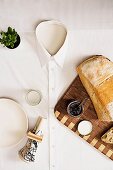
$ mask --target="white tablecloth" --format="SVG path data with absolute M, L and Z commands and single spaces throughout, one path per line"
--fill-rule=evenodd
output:
M 9 149 L 0 149 L 0 170 L 22 170 L 20 169 L 29 170 L 68 170 L 68 169 L 73 170 L 75 169 L 80 170 L 113 170 L 113 162 L 100 153 L 67 129 L 57 121 L 52 112 L 48 113 L 48 76 L 47 69 L 42 69 L 39 62 L 37 53 L 35 31 L 35 27 L 41 20 L 50 19 L 54 19 L 59 20 L 65 24 L 69 30 L 69 43 L 67 55 L 63 69 L 61 72 L 60 76 L 57 76 L 56 83 L 54 103 L 56 103 L 59 97 L 60 97 L 76 75 L 75 68 L 80 62 L 88 56 L 95 54 L 102 54 L 113 60 L 113 0 L 86 0 L 64 0 L 63 1 L 57 0 L 21 0 L 23 1 L 15 0 L 0 0 L 0 29 L 6 29 L 8 25 L 14 27 L 19 33 L 21 37 L 21 44 L 16 50 L 9 50 L 0 46 L 0 97 L 9 97 L 18 101 L 24 108 L 29 118 L 29 127 L 32 128 L 38 115 L 49 115 L 49 121 L 46 128 L 44 139 L 37 153 L 37 162 L 26 164 L 19 159 L 17 152 L 25 144 L 26 140 L 17 146 Z M 28 89 L 37 89 L 41 91 L 43 96 L 42 102 L 36 107 L 32 107 L 27 104 L 25 100 L 25 94 Z

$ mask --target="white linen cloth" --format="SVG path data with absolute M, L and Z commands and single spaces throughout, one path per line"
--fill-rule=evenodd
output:
M 111 0 L 60 0 L 0 0 L 0 23 L 4 24 L 0 24 L 0 28 L 5 29 L 6 29 L 6 27 L 10 25 L 10 26 L 17 27 L 18 30 L 22 32 L 28 32 L 34 30 L 39 23 L 44 20 L 52 20 L 50 19 L 58 20 L 65 24 L 67 28 L 71 30 L 78 29 L 112 29 L 113 27 L 113 1 Z
M 31 129 L 34 124 L 38 115 L 48 115 L 48 71 L 46 66 L 43 70 L 38 59 L 36 41 L 35 28 L 40 20 L 51 19 L 59 20 L 66 25 L 67 28 L 72 29 L 68 33 L 68 48 L 64 65 L 62 70 L 58 68 L 55 73 L 55 87 L 56 91 L 55 102 L 63 93 L 76 75 L 75 68 L 80 62 L 88 56 L 95 54 L 102 54 L 113 60 L 113 30 L 112 32 L 113 24 L 113 0 L 88 0 L 87 2 L 83 0 L 67 0 L 63 1 L 57 0 L 41 0 L 37 1 L 33 0 L 22 0 L 24 1 L 16 0 L 0 0 L 0 28 L 5 29 L 6 31 L 7 26 L 12 26 L 18 31 L 21 37 L 21 44 L 17 49 L 13 50 L 6 49 L 0 46 L 0 97 L 8 97 L 16 99 L 25 109 L 28 115 Z M 61 170 L 75 170 L 73 169 L 82 170 L 113 170 L 113 162 L 93 148 L 69 131 L 57 121 L 53 114 L 51 114 L 51 120 L 44 137 L 44 140 L 37 153 L 37 161 L 33 164 L 27 164 L 23 162 L 18 158 L 17 151 L 24 145 L 26 141 L 13 148 L 2 150 L 0 148 L 0 170 L 22 170 L 20 169 L 29 170 L 54 170 L 52 169 Z M 31 88 L 41 90 L 43 97 L 42 102 L 36 107 L 29 106 L 25 101 L 25 94 L 27 90 Z

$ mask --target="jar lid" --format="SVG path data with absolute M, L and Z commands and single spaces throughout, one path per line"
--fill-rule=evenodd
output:
M 41 100 L 42 96 L 40 91 L 36 90 L 29 90 L 26 95 L 26 100 L 29 105 L 35 106 L 39 104 Z

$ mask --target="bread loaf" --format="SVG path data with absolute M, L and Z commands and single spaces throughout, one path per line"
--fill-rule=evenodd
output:
M 98 118 L 102 121 L 113 121 L 113 64 L 110 60 L 103 56 L 94 56 L 86 60 L 77 67 L 77 71 L 82 82 L 91 99 L 95 109 L 97 113 Z

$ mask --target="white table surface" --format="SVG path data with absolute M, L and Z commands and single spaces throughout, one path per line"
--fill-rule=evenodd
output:
M 35 31 L 35 27 L 41 20 L 50 19 L 54 19 L 59 20 L 65 24 L 69 30 L 68 39 L 69 37 L 69 45 L 64 67 L 60 75 L 56 79 L 56 83 L 54 103 L 56 103 L 58 99 L 64 92 L 76 75 L 75 68 L 80 62 L 88 56 L 95 54 L 102 54 L 113 60 L 113 0 L 87 0 L 87 2 L 84 0 L 37 0 L 39 1 L 33 0 L 0 0 L 0 29 L 6 29 L 8 25 L 14 27 L 19 33 L 21 37 L 21 44 L 16 50 L 9 50 L 0 46 L 0 97 L 9 97 L 18 101 L 24 108 L 29 118 L 29 127 L 32 128 L 38 115 L 46 115 L 49 117 L 46 128 L 44 139 L 37 153 L 37 162 L 26 164 L 19 159 L 17 154 L 19 149 L 24 146 L 26 139 L 21 143 L 18 146 L 7 149 L 0 149 L 0 170 L 22 170 L 20 169 L 29 170 L 75 170 L 73 169 L 82 170 L 113 170 L 113 162 L 89 145 L 67 129 L 57 121 L 52 112 L 48 113 L 48 77 L 47 70 L 41 69 L 37 53 Z M 25 100 L 25 94 L 28 89 L 37 89 L 41 91 L 43 96 L 42 102 L 36 107 L 32 107 L 27 104 Z

